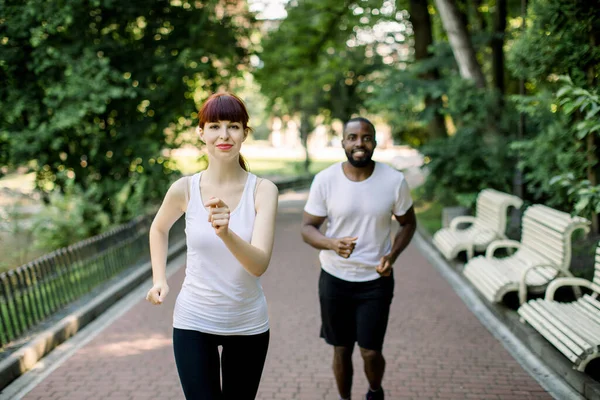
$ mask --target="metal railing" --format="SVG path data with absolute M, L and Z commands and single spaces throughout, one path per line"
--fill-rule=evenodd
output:
M 64 248 L 59 249 L 15 269 L 0 274 L 0 348 L 19 337 L 46 318 L 68 304 L 88 293 L 95 287 L 135 264 L 149 260 L 148 235 L 152 217 L 144 215 L 111 230 Z M 171 231 L 169 241 L 173 242 L 182 238 L 184 234 L 184 219 L 180 218 Z

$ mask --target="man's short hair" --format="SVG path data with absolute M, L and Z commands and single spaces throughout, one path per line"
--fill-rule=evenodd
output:
M 369 126 L 371 130 L 373 135 L 376 135 L 376 131 L 374 126 L 372 122 L 366 118 L 362 117 L 355 117 L 353 118 L 352 118 L 347 121 L 346 122 L 343 127 L 343 138 L 345 135 L 346 129 L 348 124 L 352 122 L 360 122 L 365 124 Z

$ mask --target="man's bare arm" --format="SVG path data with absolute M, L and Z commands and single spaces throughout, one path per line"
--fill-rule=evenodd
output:
M 304 211 L 301 232 L 304 242 L 319 250 L 331 250 L 331 240 L 324 235 L 320 230 L 320 228 L 325 221 L 326 217 L 315 216 Z
M 404 215 L 395 217 L 401 227 L 394 238 L 391 254 L 395 256 L 394 261 L 404 250 L 408 245 L 412 239 L 416 230 L 417 222 L 415 212 L 412 206 Z
M 301 234 L 305 242 L 315 248 L 321 250 L 333 250 L 340 256 L 344 258 L 350 257 L 356 245 L 357 237 L 329 238 L 322 234 L 320 230 L 319 230 L 326 218 L 312 215 L 304 211 Z
M 400 226 L 400 228 L 394 238 L 392 249 L 389 254 L 386 255 L 381 258 L 379 266 L 377 268 L 377 272 L 383 276 L 389 276 L 394 263 L 399 256 L 409 244 L 416 230 L 416 225 L 417 225 L 415 212 L 413 206 L 402 216 L 394 215 Z

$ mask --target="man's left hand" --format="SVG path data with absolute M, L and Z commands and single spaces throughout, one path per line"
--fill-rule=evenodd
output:
M 390 276 L 392 272 L 392 268 L 396 258 L 391 254 L 387 254 L 381 258 L 380 263 L 378 267 L 376 267 L 376 271 L 382 276 L 384 277 L 388 277 Z

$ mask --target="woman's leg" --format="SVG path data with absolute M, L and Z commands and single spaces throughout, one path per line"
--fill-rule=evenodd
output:
M 176 364 L 181 383 L 186 399 L 191 400 L 222 400 L 222 395 L 220 385 L 220 363 L 218 351 L 218 343 L 215 336 L 191 330 L 183 330 L 174 328 L 173 333 L 173 345 Z
M 223 338 L 223 347 L 221 357 L 222 364 L 223 396 L 223 400 L 254 400 L 258 389 L 267 353 L 270 333 L 268 331 L 262 334 L 246 336 L 231 336 Z

